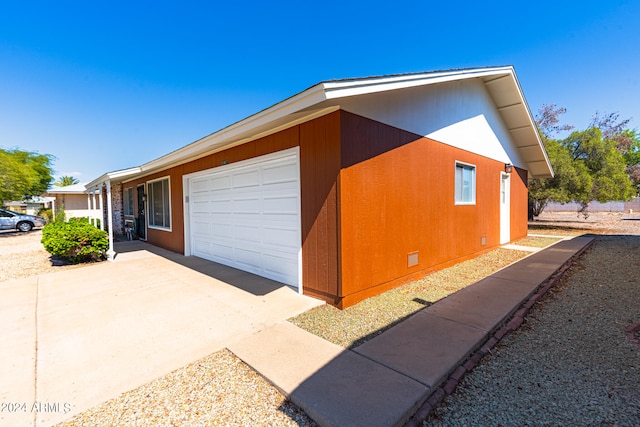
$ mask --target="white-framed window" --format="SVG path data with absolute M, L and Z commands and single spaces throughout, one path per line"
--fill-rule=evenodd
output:
M 166 230 L 171 230 L 171 214 L 170 191 L 170 180 L 168 176 L 157 180 L 151 181 L 147 183 L 147 193 L 148 209 L 149 213 L 148 222 L 150 228 L 156 228 Z
M 123 199 L 124 211 L 124 215 L 129 216 L 133 216 L 134 214 L 134 201 L 133 188 L 125 188 L 124 190 Z
M 455 205 L 474 205 L 476 202 L 476 166 L 470 164 L 459 162 L 455 162 Z

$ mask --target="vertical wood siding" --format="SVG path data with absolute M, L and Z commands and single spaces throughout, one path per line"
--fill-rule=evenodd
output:
M 338 178 L 340 171 L 340 112 L 335 112 L 300 125 L 301 190 L 302 220 L 303 290 L 305 294 L 313 295 L 336 305 L 340 295 L 339 282 L 338 201 L 339 185 Z

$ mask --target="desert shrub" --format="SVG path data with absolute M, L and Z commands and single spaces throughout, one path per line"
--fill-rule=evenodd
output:
M 48 208 L 50 209 L 43 209 L 39 210 L 38 215 L 44 218 L 47 222 L 47 223 L 52 222 L 53 217 L 53 213 L 52 209 Z
M 66 222 L 66 214 L 63 208 L 56 210 L 55 216 L 52 209 L 41 209 L 38 214 L 40 216 L 44 218 L 48 223 L 55 222 Z
M 68 260 L 73 263 L 88 262 L 105 259 L 109 244 L 106 232 L 97 228 L 90 224 L 87 218 L 73 218 L 66 222 L 53 222 L 48 224 L 43 228 L 41 241 L 45 249 L 51 254 Z

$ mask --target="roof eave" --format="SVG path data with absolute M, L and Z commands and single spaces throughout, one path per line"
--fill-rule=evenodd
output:
M 116 171 L 108 172 L 90 182 L 85 185 L 85 189 L 90 192 L 92 187 L 93 188 L 101 185 L 108 181 L 113 181 L 118 182 L 131 177 L 135 176 L 141 172 L 141 167 L 132 167 L 134 168 L 125 169 Z

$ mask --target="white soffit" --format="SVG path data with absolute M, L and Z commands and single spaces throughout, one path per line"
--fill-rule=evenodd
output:
M 553 176 L 552 168 L 532 117 L 514 71 L 510 66 L 508 71 L 496 75 L 484 77 L 483 80 L 486 88 L 492 98 L 508 129 L 516 146 L 520 152 L 529 172 L 530 177 L 537 178 L 547 178 Z

